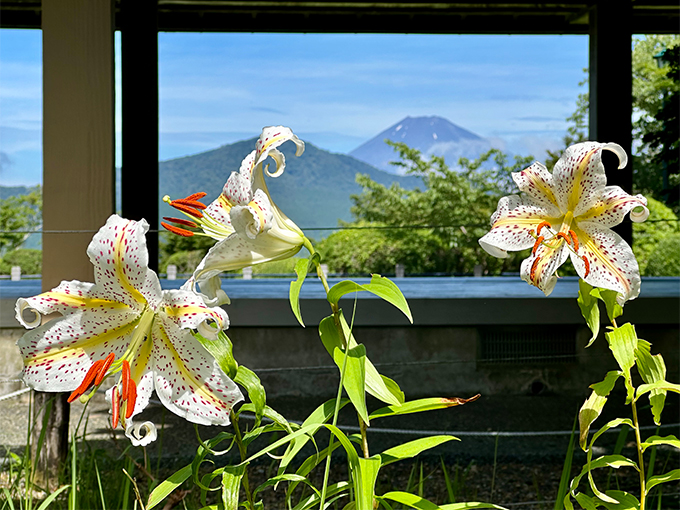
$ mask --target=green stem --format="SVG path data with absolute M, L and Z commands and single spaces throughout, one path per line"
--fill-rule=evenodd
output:
M 247 457 L 247 453 L 242 441 L 242 436 L 238 421 L 238 417 L 232 410 L 231 414 L 231 418 L 235 432 L 235 440 L 238 447 L 242 463 Z M 243 487 L 251 510 L 255 508 L 254 502 L 249 484 L 248 475 L 248 469 L 246 464 L 242 480 Z
M 640 429 L 637 415 L 637 411 L 634 399 L 631 403 L 633 420 L 636 440 L 636 444 L 638 456 L 640 487 L 640 510 L 645 510 L 646 488 L 646 482 L 644 464 L 644 459 L 642 447 L 642 443 L 640 433 Z
M 331 454 L 334 440 L 334 436 L 331 432 L 329 441 L 328 454 L 326 461 L 320 504 L 320 510 L 324 510 L 325 500 L 330 471 L 331 459 Z M 347 362 L 348 355 L 347 354 L 347 348 L 344 352 L 343 362 L 337 394 L 332 424 L 333 426 L 337 426 L 338 417 L 340 408 L 344 378 Z

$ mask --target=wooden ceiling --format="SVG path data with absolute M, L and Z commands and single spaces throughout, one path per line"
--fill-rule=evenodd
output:
M 540 2 L 525 0 L 506 1 L 492 0 L 483 2 L 371 1 L 351 0 L 347 1 L 225 0 L 158 0 L 158 30 L 167 31 L 367 33 L 436 33 L 477 34 L 588 34 L 589 10 L 595 1 L 564 0 L 560 2 Z M 680 33 L 680 6 L 676 0 L 633 0 L 632 33 Z M 38 0 L 1 0 L 0 5 L 0 28 L 40 28 L 42 1 Z M 138 2 L 146 0 L 115 0 L 116 25 L 120 27 L 120 2 Z M 602 0 L 613 3 L 618 0 Z

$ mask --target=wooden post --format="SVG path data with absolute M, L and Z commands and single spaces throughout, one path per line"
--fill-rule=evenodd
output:
M 132 220 L 147 219 L 151 230 L 159 229 L 159 207 L 160 203 L 158 167 L 159 151 L 158 119 L 159 115 L 157 0 L 122 0 L 121 7 L 122 133 L 122 216 Z M 146 240 L 149 253 L 149 268 L 158 270 L 158 232 L 148 232 Z
M 93 235 L 114 211 L 114 45 L 113 0 L 42 0 L 43 61 L 43 231 L 43 259 L 42 290 L 49 290 L 64 280 L 76 279 L 88 282 L 93 282 L 93 269 L 85 251 Z M 34 408 L 37 412 L 55 395 L 51 416 L 47 420 L 46 442 L 40 460 L 39 480 L 53 487 L 60 464 L 67 454 L 69 410 L 65 394 L 35 393 Z M 36 414 L 35 445 L 43 419 Z
M 631 0 L 599 0 L 589 12 L 590 49 L 589 55 L 589 139 L 605 143 L 614 142 L 620 145 L 629 156 L 628 165 L 617 171 L 616 156 L 605 153 L 604 161 L 607 172 L 608 185 L 617 185 L 631 194 L 633 177 L 632 154 L 632 8 Z M 627 220 L 615 229 L 630 245 L 632 241 L 632 223 Z

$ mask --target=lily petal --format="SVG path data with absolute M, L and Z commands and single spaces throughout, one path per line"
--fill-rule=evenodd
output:
M 575 218 L 577 222 L 581 222 L 585 221 L 595 223 L 603 227 L 610 228 L 622 222 L 626 214 L 634 209 L 639 207 L 643 208 L 641 212 L 637 214 L 631 212 L 631 220 L 638 222 L 645 221 L 649 215 L 646 198 L 641 195 L 632 196 L 627 193 L 618 186 L 609 186 L 605 188 L 601 198 L 594 202 L 591 208 Z
M 163 308 L 162 313 L 170 320 L 174 322 L 177 328 L 186 329 L 198 329 L 204 337 L 211 339 L 215 339 L 220 331 L 228 328 L 229 322 L 228 316 L 223 309 L 216 307 L 209 307 L 204 304 L 203 300 L 193 292 L 186 290 L 170 290 L 164 291 Z
M 267 157 L 271 157 L 275 160 L 276 166 L 276 170 L 270 174 L 267 168 L 266 173 L 272 177 L 277 177 L 282 174 L 285 168 L 285 156 L 275 148 L 289 140 L 294 142 L 296 146 L 296 156 L 300 156 L 304 151 L 305 145 L 289 128 L 282 126 L 271 126 L 264 128 L 260 137 L 256 145 L 257 156 L 255 165 L 260 165 Z
M 251 183 L 250 176 L 251 174 L 249 170 L 247 174 L 234 172 L 233 171 L 224 187 L 223 194 L 231 204 L 238 205 L 244 205 L 249 203 L 252 197 Z
M 244 399 L 243 395 L 234 382 L 226 376 L 217 363 L 204 348 L 188 331 L 177 328 L 173 322 L 161 316 L 161 321 L 154 324 L 154 341 L 153 346 L 156 365 L 154 369 L 156 392 L 163 404 L 173 412 L 193 423 L 205 425 L 223 425 L 230 423 L 229 414 L 234 404 Z
M 238 205 L 233 207 L 230 212 L 231 222 L 236 233 L 254 240 L 261 232 L 269 230 L 272 226 L 272 205 L 268 196 L 262 189 L 257 189 L 252 199 L 248 205 Z
M 559 206 L 562 197 L 555 193 L 553 183 L 553 177 L 544 165 L 538 162 L 536 162 L 521 172 L 516 173 L 512 173 L 512 177 L 520 190 L 525 196 L 530 197 L 534 205 L 545 210 L 547 216 L 557 217 L 561 215 L 561 210 Z
M 530 232 L 535 231 L 538 225 L 547 218 L 546 210 L 534 205 L 524 205 L 520 196 L 512 195 L 500 199 L 496 211 L 491 219 L 492 229 L 478 241 L 483 249 L 493 256 L 507 258 L 507 251 L 518 251 L 532 247 L 535 241 Z
M 612 143 L 606 144 L 595 142 L 584 142 L 568 147 L 553 169 L 553 176 L 556 194 L 560 200 L 560 208 L 565 211 L 570 210 L 577 216 L 588 210 L 598 199 L 607 182 L 604 165 L 602 163 L 602 150 L 608 150 L 615 153 L 619 159 L 619 168 L 623 168 L 627 163 L 627 156 L 624 151 L 619 145 Z
M 150 226 L 144 219 L 138 222 L 124 219 L 116 215 L 108 217 L 107 224 L 96 233 L 87 250 L 88 255 L 94 266 L 95 283 L 101 296 L 113 301 L 119 301 L 141 310 L 146 302 L 155 309 L 161 300 L 161 289 L 159 280 L 155 273 L 148 268 L 148 253 L 146 247 L 145 234 Z
M 544 245 L 540 245 L 534 254 L 523 261 L 521 265 L 520 274 L 522 279 L 532 285 L 534 285 L 543 291 L 546 296 L 550 295 L 554 288 L 557 280 L 555 273 L 560 266 L 565 262 L 569 254 L 569 250 L 565 242 L 561 242 L 557 248 L 552 248 Z
M 585 269 L 583 261 L 572 255 L 572 261 L 580 276 L 590 285 L 616 291 L 619 295 L 617 301 L 622 305 L 628 300 L 634 299 L 639 295 L 641 283 L 638 264 L 630 246 L 615 232 L 596 223 L 586 222 L 580 222 L 576 231 L 581 243 L 580 254 L 586 257 L 589 263 L 589 274 L 585 277 Z
M 111 352 L 118 358 L 126 351 L 131 336 L 137 323 L 136 317 L 126 312 L 108 313 L 81 311 L 51 321 L 26 333 L 17 343 L 24 359 L 23 381 L 29 386 L 39 391 L 72 391 L 78 387 L 94 361 L 105 358 Z

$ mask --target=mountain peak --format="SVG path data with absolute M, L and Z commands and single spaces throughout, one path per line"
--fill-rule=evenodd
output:
M 482 137 L 455 124 L 444 118 L 436 116 L 427 116 L 415 117 L 407 116 L 349 153 L 348 154 L 377 168 L 394 173 L 398 169 L 389 163 L 397 158 L 393 149 L 383 142 L 387 139 L 395 142 L 402 142 L 413 148 L 418 149 L 425 156 L 436 155 L 444 157 L 449 165 L 455 165 L 460 157 L 475 158 L 491 147 L 490 143 Z

